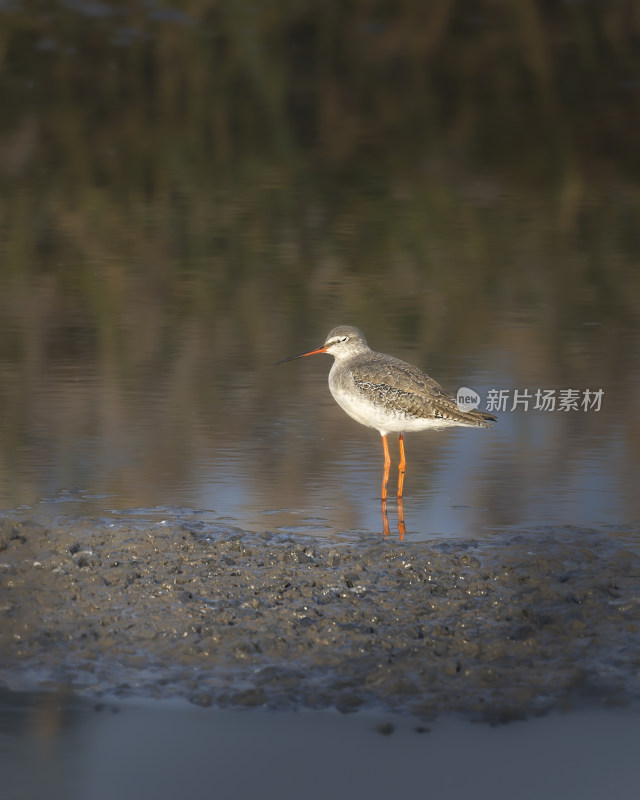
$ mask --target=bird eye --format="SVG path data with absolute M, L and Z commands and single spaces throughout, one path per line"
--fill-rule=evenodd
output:
M 348 337 L 347 336 L 343 336 L 341 337 L 340 337 L 339 341 L 342 342 L 346 341 Z

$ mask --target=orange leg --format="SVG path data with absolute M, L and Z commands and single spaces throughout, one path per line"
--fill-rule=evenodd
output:
M 387 485 L 391 461 L 389 453 L 388 446 L 387 438 L 386 434 L 382 434 L 382 438 L 384 451 L 384 469 L 382 485 L 382 500 L 386 502 L 387 494 Z
M 400 460 L 398 468 L 398 489 L 397 496 L 400 501 L 402 497 L 404 478 L 406 463 L 402 432 L 399 436 Z

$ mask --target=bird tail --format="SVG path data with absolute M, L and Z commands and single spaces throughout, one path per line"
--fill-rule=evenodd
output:
M 467 411 L 465 415 L 473 425 L 474 424 L 484 427 L 491 427 L 490 423 L 497 421 L 497 417 L 490 413 L 476 410 Z

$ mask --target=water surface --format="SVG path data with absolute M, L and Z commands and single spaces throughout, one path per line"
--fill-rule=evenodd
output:
M 634 475 L 638 469 L 639 325 L 637 114 L 640 102 L 632 30 L 616 6 L 600 22 L 573 4 L 504 19 L 489 5 L 476 15 L 444 2 L 392 14 L 359 3 L 338 23 L 327 8 L 273 15 L 266 6 L 223 4 L 208 12 L 192 2 L 175 14 L 156 6 L 66 3 L 36 14 L 27 1 L 2 8 L 0 19 L 6 42 L 0 165 L 4 184 L 0 205 L 0 504 L 32 513 L 107 515 L 129 509 L 188 508 L 254 530 L 277 527 L 315 536 L 380 528 L 381 447 L 377 433 L 360 428 L 336 409 L 325 385 L 330 358 L 273 367 L 276 360 L 322 342 L 329 329 L 340 323 L 361 326 L 374 348 L 405 358 L 427 370 L 451 392 L 468 385 L 485 397 L 488 390 L 604 390 L 601 411 L 538 412 L 506 409 L 492 431 L 457 431 L 409 436 L 405 513 L 411 537 L 482 535 L 502 526 L 561 524 L 620 526 L 640 518 Z
M 640 775 L 636 755 L 638 717 L 622 711 L 582 711 L 489 729 L 450 717 L 427 725 L 389 714 L 364 713 L 347 717 L 331 712 L 285 713 L 206 711 L 179 706 L 101 703 L 92 705 L 57 703 L 55 694 L 38 709 L 14 703 L 4 714 L 0 748 L 10 756 L 2 773 L 8 800 L 23 796 L 26 789 L 34 796 L 84 799 L 154 797 L 163 800 L 185 792 L 197 795 L 214 792 L 223 796 L 300 797 L 323 798 L 332 793 L 346 794 L 358 791 L 375 800 L 399 792 L 423 792 L 427 783 L 431 792 L 449 797 L 510 798 L 515 794 L 524 800 L 547 796 L 594 800 L 606 794 L 631 797 Z

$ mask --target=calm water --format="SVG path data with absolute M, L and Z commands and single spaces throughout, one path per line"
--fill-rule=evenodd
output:
M 595 308 L 588 319 L 557 340 L 539 317 L 564 312 L 558 307 L 528 310 L 486 295 L 487 317 L 467 334 L 455 335 L 456 319 L 465 315 L 466 304 L 441 298 L 443 309 L 433 332 L 430 315 L 404 332 L 404 314 L 391 299 L 378 320 L 367 314 L 334 310 L 325 292 L 316 292 L 314 320 L 309 324 L 290 325 L 296 304 L 264 303 L 258 310 L 264 335 L 251 340 L 241 302 L 232 321 L 221 297 L 210 288 L 203 295 L 212 319 L 227 318 L 228 331 L 212 331 L 210 319 L 185 319 L 153 339 L 143 318 L 150 313 L 163 325 L 166 309 L 147 306 L 148 297 L 135 302 L 133 286 L 123 287 L 124 304 L 141 307 L 127 320 L 118 316 L 116 336 L 122 339 L 119 352 L 103 354 L 72 315 L 85 315 L 86 307 L 75 286 L 58 286 L 55 275 L 25 277 L 20 298 L 5 275 L 2 295 L 13 300 L 3 319 L 4 341 L 15 341 L 14 352 L 3 361 L 2 469 L 1 506 L 27 515 L 136 516 L 154 520 L 192 514 L 251 530 L 278 529 L 324 538 L 361 530 L 382 530 L 379 495 L 383 451 L 378 433 L 354 424 L 333 402 L 326 381 L 331 359 L 325 356 L 275 367 L 277 358 L 321 343 L 328 328 L 343 321 L 361 324 L 373 346 L 423 366 L 454 394 L 461 385 L 475 389 L 485 401 L 490 390 L 506 391 L 507 402 L 492 430 L 456 430 L 408 435 L 404 512 L 410 537 L 482 536 L 502 527 L 577 525 L 602 527 L 633 524 L 640 516 L 636 485 L 640 439 L 635 409 L 639 393 L 636 319 L 606 320 Z M 603 390 L 600 409 L 534 411 L 536 389 L 553 390 L 559 403 L 562 391 L 575 388 L 583 402 L 585 390 Z M 371 293 L 372 280 L 363 279 L 358 287 L 344 288 L 345 305 Z M 426 274 L 422 295 L 408 295 L 407 302 L 426 304 L 431 292 Z M 512 411 L 516 390 L 530 395 Z M 291 287 L 281 282 L 274 294 L 285 294 Z M 571 298 L 562 298 L 556 305 L 570 307 Z M 43 283 L 54 283 L 47 298 Z
M 457 431 L 409 436 L 404 512 L 411 537 L 484 535 L 497 528 L 565 524 L 618 527 L 640 519 L 635 476 L 639 465 L 640 315 L 638 143 L 639 71 L 615 5 L 599 30 L 618 57 L 596 51 L 567 69 L 564 59 L 592 46 L 578 10 L 559 9 L 527 33 L 525 50 L 513 49 L 522 20 L 498 21 L 489 7 L 473 19 L 444 3 L 414 10 L 434 38 L 408 50 L 396 45 L 416 27 L 412 16 L 381 17 L 365 3 L 338 24 L 328 11 L 277 15 L 242 2 L 204 15 L 196 2 L 173 14 L 149 4 L 125 12 L 107 4 L 63 4 L 34 16 L 26 3 L 0 9 L 6 42 L 0 163 L 4 187 L 0 201 L 0 504 L 36 516 L 138 514 L 156 519 L 190 510 L 252 530 L 285 529 L 318 538 L 380 528 L 381 445 L 378 433 L 360 428 L 335 407 L 326 386 L 330 357 L 274 367 L 276 360 L 322 342 L 329 329 L 343 323 L 361 326 L 373 347 L 419 364 L 448 389 L 505 390 L 508 403 L 493 431 Z M 604 391 L 600 410 L 536 411 L 513 405 L 514 391 Z M 523 78 L 505 86 L 496 54 L 510 52 L 509 72 Z M 594 99 L 575 92 L 575 82 L 592 85 Z
M 622 711 L 585 711 L 492 728 L 451 718 L 420 726 L 407 718 L 370 713 L 345 716 L 329 712 L 284 713 L 212 711 L 174 706 L 102 703 L 95 707 L 77 702 L 58 705 L 59 698 L 51 694 L 37 705 L 5 705 L 5 722 L 0 728 L 0 752 L 9 755 L 3 768 L 3 784 L 8 800 L 25 797 L 46 797 L 56 800 L 153 797 L 163 800 L 185 793 L 197 796 L 288 798 L 342 796 L 358 791 L 375 800 L 400 792 L 424 793 L 426 779 L 432 793 L 457 799 L 472 795 L 480 800 L 507 800 L 515 795 L 525 800 L 543 797 L 594 800 L 604 796 L 633 797 L 640 771 L 637 761 L 638 716 Z M 379 726 L 391 726 L 391 734 L 381 735 Z M 539 768 L 531 771 L 532 760 Z

